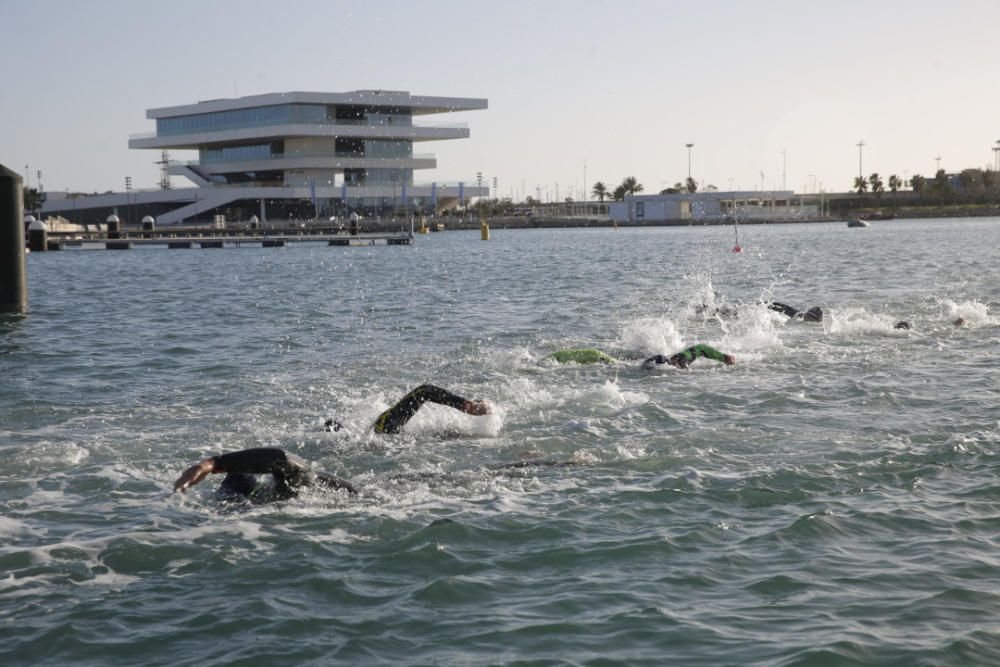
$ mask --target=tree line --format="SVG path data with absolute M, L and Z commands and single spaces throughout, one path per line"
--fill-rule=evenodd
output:
M 983 203 L 994 202 L 1000 199 L 1000 178 L 995 171 L 971 168 L 963 170 L 956 177 L 950 176 L 942 169 L 937 170 L 932 179 L 916 174 L 906 181 L 893 173 L 885 184 L 879 173 L 875 172 L 865 178 L 855 176 L 853 189 L 860 195 L 871 192 L 879 203 L 886 190 L 886 185 L 895 200 L 898 191 L 908 186 L 919 200 L 931 199 L 941 202 L 966 202 Z
M 642 184 L 633 176 L 628 176 L 620 184 L 612 189 L 602 181 L 598 181 L 592 186 L 591 194 L 602 203 L 607 199 L 614 201 L 623 201 L 626 195 L 634 195 L 644 191 Z M 677 182 L 673 186 L 661 190 L 659 194 L 675 194 L 683 192 L 694 193 L 699 189 L 697 183 L 692 177 L 688 177 L 684 182 Z M 706 190 L 716 190 L 715 186 L 709 185 Z

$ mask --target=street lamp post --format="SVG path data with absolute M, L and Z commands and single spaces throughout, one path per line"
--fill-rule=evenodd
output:
M 685 144 L 688 151 L 688 179 L 691 180 L 691 150 L 694 145 L 692 142 Z
M 391 171 L 390 174 L 390 178 L 392 185 L 392 211 L 391 216 L 394 221 L 397 211 L 396 194 L 396 183 L 400 175 L 395 171 Z
M 481 210 L 483 205 L 482 200 L 482 195 L 481 191 L 482 185 L 482 172 L 480 171 L 476 173 L 478 192 L 477 190 L 478 200 L 477 202 Z
M 129 210 L 129 206 L 131 197 L 132 181 L 131 176 L 125 176 L 126 198 L 126 209 Z
M 856 146 L 859 148 L 859 177 L 860 181 L 864 181 L 862 162 L 862 155 L 863 147 L 865 146 L 865 142 L 861 139 Z

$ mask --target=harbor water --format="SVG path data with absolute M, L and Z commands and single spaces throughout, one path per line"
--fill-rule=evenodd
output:
M 243 248 L 215 250 L 62 251 L 28 256 L 29 315 L 0 320 L 0 659 L 2 665 L 664 665 L 987 665 L 1000 663 L 1000 355 L 1000 219 L 881 221 L 864 230 L 840 223 L 740 226 L 738 254 L 732 227 L 494 230 L 488 242 L 475 231 L 420 235 L 411 246 Z M 280 447 L 357 484 L 360 495 L 306 488 L 296 499 L 255 507 L 216 499 L 217 475 L 181 495 L 170 492 L 179 473 L 203 457 L 250 447 Z M 373 435 L 371 421 L 407 391 L 428 382 L 492 403 L 492 414 L 476 417 L 430 403 L 397 435 Z M 641 360 L 703 342 L 737 357 L 732 367 L 701 358 L 688 369 L 642 370 Z M 618 360 L 616 364 L 557 364 L 548 356 L 560 348 L 597 347 Z M 798 322 L 765 307 L 770 300 L 825 311 L 821 323 Z M 559 461 L 573 465 L 499 468 L 517 461 Z M 323 430 L 328 417 L 344 425 L 337 433 Z

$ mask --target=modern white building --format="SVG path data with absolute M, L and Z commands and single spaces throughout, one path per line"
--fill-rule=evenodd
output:
M 819 216 L 819 208 L 813 200 L 807 201 L 801 196 L 789 191 L 704 191 L 706 192 L 647 195 L 626 195 L 625 201 L 609 203 L 608 208 L 609 217 L 618 223 L 641 222 L 673 222 L 680 221 L 701 222 L 804 219 Z
M 464 123 L 427 123 L 419 119 L 426 115 L 486 109 L 487 99 L 415 96 L 406 91 L 360 90 L 340 93 L 296 92 L 265 94 L 147 110 L 147 117 L 157 123 L 155 132 L 130 136 L 129 148 L 162 151 L 162 189 L 64 198 L 50 192 L 41 214 L 58 215 L 76 223 L 99 223 L 112 213 L 134 224 L 147 214 L 155 217 L 159 225 L 213 220 L 221 214 L 228 220 L 276 220 L 324 218 L 356 212 L 366 215 L 388 215 L 400 211 L 429 213 L 465 204 L 469 199 L 488 195 L 489 188 L 473 181 L 415 183 L 414 171 L 438 166 L 434 155 L 413 152 L 416 143 L 469 137 L 469 129 Z M 197 159 L 184 162 L 166 160 L 167 151 L 197 151 Z M 168 176 L 182 176 L 192 182 L 192 188 L 171 188 Z

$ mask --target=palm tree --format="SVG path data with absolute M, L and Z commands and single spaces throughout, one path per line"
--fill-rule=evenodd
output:
M 38 209 L 43 202 L 42 195 L 38 189 L 23 187 L 23 209 L 25 213 L 29 212 L 33 212 L 37 213 Z
M 643 191 L 643 187 L 634 176 L 629 176 L 624 179 L 621 184 L 626 194 L 630 194 L 634 195 Z
M 876 200 L 880 202 L 881 193 L 884 192 L 884 185 L 878 173 L 876 172 L 870 175 L 868 180 L 871 186 L 872 193 L 876 195 Z
M 862 194 L 866 192 L 868 188 L 868 184 L 866 180 L 860 176 L 854 178 L 854 186 L 857 190 L 858 194 Z
M 892 193 L 893 201 L 893 205 L 894 207 L 896 202 L 897 196 L 897 192 L 902 185 L 902 181 L 897 175 L 893 174 L 894 175 L 890 175 L 888 182 L 889 188 Z
M 691 177 L 687 177 L 685 185 L 685 190 L 689 193 L 695 193 L 697 190 L 697 182 Z
M 620 184 L 614 189 L 612 193 L 612 197 L 613 201 L 623 201 L 626 193 L 627 192 L 624 184 Z
M 610 192 L 607 187 L 603 182 L 598 181 L 594 185 L 592 189 L 592 193 L 599 201 L 603 203 L 606 197 L 610 196 Z
M 943 200 L 950 190 L 947 174 L 944 169 L 940 169 L 936 172 L 933 187 L 937 193 Z

